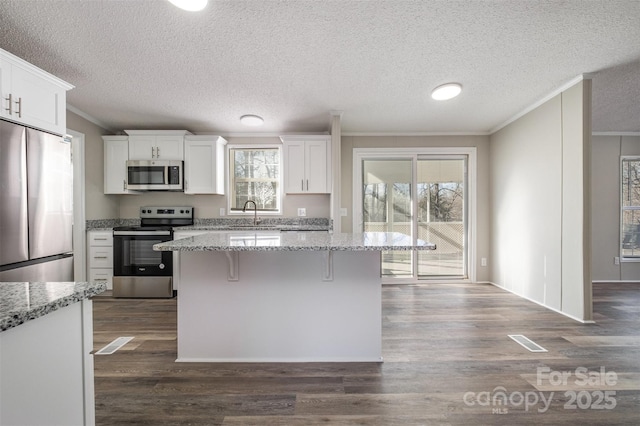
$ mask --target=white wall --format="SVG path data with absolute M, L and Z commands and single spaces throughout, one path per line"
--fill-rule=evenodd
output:
M 592 276 L 594 281 L 640 281 L 640 262 L 627 262 L 616 265 L 613 258 L 620 256 L 620 157 L 624 155 L 640 155 L 640 136 L 592 136 L 592 196 L 591 200 L 592 216 Z
M 590 320 L 590 278 L 588 268 L 590 239 L 589 212 L 585 213 L 585 204 L 589 199 L 588 167 L 584 165 L 589 157 L 590 122 L 584 118 L 590 113 L 590 82 L 583 81 L 563 92 L 491 136 L 490 141 L 491 245 L 491 281 L 519 295 L 579 319 Z M 584 291 L 587 284 L 589 295 Z

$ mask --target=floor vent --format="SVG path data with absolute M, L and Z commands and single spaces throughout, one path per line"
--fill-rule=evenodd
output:
M 119 337 L 95 353 L 97 355 L 108 355 L 112 354 L 122 347 L 127 343 L 135 337 Z
M 548 352 L 548 351 L 523 335 L 508 335 L 510 338 L 531 352 Z

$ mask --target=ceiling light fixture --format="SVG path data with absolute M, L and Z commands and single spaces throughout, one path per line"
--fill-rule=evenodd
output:
M 240 117 L 240 119 L 241 123 L 248 126 L 258 126 L 262 125 L 264 121 L 262 117 L 255 115 L 244 115 Z
M 448 83 L 439 86 L 433 89 L 431 96 L 434 100 L 448 100 L 453 98 L 457 96 L 461 93 L 462 88 L 461 84 L 457 83 Z
M 173 4 L 178 7 L 184 10 L 191 11 L 198 11 L 202 10 L 206 7 L 208 0 L 168 0 Z

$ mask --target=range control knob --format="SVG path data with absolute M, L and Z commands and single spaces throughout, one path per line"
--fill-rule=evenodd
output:
M 159 263 L 159 267 L 162 271 L 165 267 L 165 266 L 162 262 L 160 265 Z

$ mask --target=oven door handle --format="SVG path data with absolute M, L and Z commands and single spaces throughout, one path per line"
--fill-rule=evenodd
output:
M 171 236 L 172 231 L 113 231 L 113 236 Z

